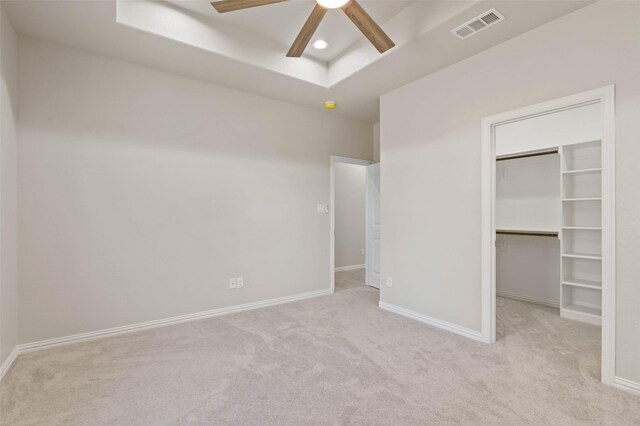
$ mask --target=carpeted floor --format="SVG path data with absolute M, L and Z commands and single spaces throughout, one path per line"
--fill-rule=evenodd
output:
M 366 287 L 359 287 L 304 301 L 30 353 L 20 357 L 0 385 L 1 425 L 264 425 L 275 424 L 302 425 L 348 424 L 387 425 L 520 425 L 524 424 L 573 425 L 640 425 L 640 398 L 599 384 L 599 328 L 558 318 L 556 310 L 499 298 L 499 342 L 493 345 L 479 343 L 376 308 L 379 291 Z

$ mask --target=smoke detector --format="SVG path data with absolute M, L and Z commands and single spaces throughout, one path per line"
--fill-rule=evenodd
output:
M 461 39 L 465 39 L 487 28 L 505 20 L 505 17 L 494 8 L 482 14 L 451 30 L 451 33 Z

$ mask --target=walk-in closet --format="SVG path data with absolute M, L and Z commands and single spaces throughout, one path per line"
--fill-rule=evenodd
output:
M 496 154 L 496 194 L 495 215 L 496 239 L 496 292 L 498 296 L 558 308 L 559 315 L 569 320 L 575 320 L 597 325 L 601 325 L 602 293 L 602 117 L 600 103 L 593 103 L 496 126 L 495 132 Z

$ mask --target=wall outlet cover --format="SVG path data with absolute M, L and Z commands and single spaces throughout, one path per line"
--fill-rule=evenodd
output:
M 236 280 L 236 284 L 237 288 L 244 288 L 243 277 L 237 277 Z
M 237 288 L 237 283 L 235 278 L 230 278 L 229 281 L 229 287 L 230 289 L 234 289 Z
M 386 284 L 386 286 L 390 288 L 393 287 L 393 281 L 392 277 L 387 277 Z

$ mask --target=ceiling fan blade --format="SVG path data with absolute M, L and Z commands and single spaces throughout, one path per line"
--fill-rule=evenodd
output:
M 328 10 L 316 4 L 310 15 L 291 47 L 286 56 L 289 57 L 300 57 L 304 51 L 327 11 Z
M 395 44 L 382 29 L 355 0 L 352 0 L 345 5 L 341 7 L 344 12 L 381 54 L 384 52 L 395 46 Z
M 219 13 L 223 13 L 245 9 L 260 6 L 286 1 L 288 0 L 222 0 L 220 1 L 212 2 L 211 4 Z

